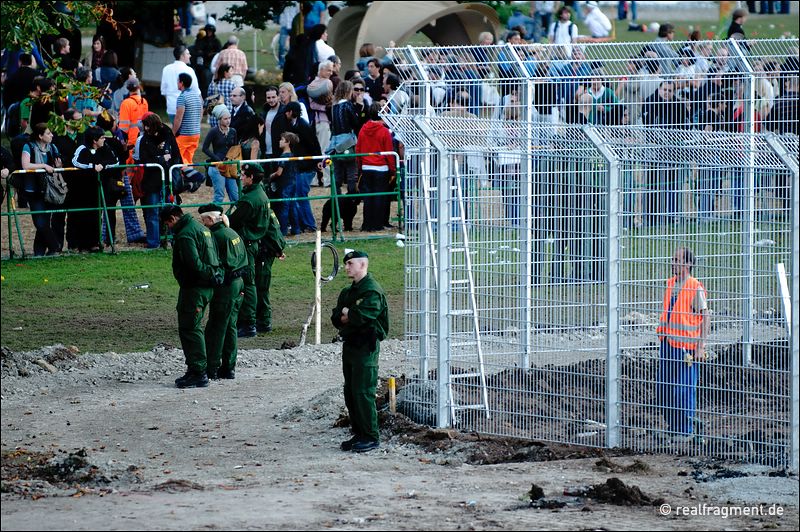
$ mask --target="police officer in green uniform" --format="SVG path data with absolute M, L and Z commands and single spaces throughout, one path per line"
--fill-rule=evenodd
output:
M 212 203 L 199 208 L 202 224 L 209 228 L 216 243 L 220 264 L 224 270 L 224 284 L 214 288 L 214 292 L 209 308 L 209 317 L 205 331 L 208 366 L 207 373 L 209 379 L 234 379 L 238 349 L 237 328 L 237 318 L 243 297 L 243 283 L 242 276 L 246 274 L 248 265 L 247 254 L 243 239 L 227 225 L 228 221 L 221 206 Z
M 270 207 L 268 198 L 262 183 L 264 176 L 263 168 L 258 164 L 245 162 L 241 169 L 242 194 L 230 216 L 230 227 L 244 239 L 248 260 L 248 273 L 244 279 L 244 298 L 238 317 L 238 337 L 253 337 L 259 332 L 269 332 L 271 328 L 271 307 L 269 297 L 269 288 L 271 281 L 271 267 L 275 258 L 284 258 L 283 252 L 285 242 L 281 234 L 277 219 Z
M 379 342 L 387 337 L 389 328 L 387 300 L 382 287 L 368 272 L 368 255 L 360 251 L 351 251 L 344 256 L 345 273 L 353 282 L 350 286 L 342 290 L 338 298 L 337 306 L 333 309 L 331 320 L 344 341 L 343 352 L 344 394 L 354 436 L 340 445 L 343 451 L 366 452 L 379 447 L 379 434 L 375 393 L 378 379 Z
M 187 373 L 175 381 L 177 388 L 200 387 L 208 387 L 206 346 L 201 323 L 206 309 L 213 295 L 213 288 L 222 284 L 224 280 L 223 271 L 219 264 L 216 246 L 210 231 L 198 222 L 189 214 L 184 214 L 179 206 L 171 205 L 161 209 L 160 220 L 174 233 L 172 266 L 173 274 L 179 285 L 179 290 L 177 307 L 179 335 L 187 366 Z

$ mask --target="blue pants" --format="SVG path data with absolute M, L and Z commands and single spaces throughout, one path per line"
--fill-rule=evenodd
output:
M 235 179 L 230 179 L 223 176 L 216 167 L 208 167 L 208 174 L 212 182 L 214 191 L 213 200 L 216 203 L 220 203 L 224 201 L 225 193 L 227 191 L 228 197 L 231 202 L 236 202 L 239 198 L 239 194 L 238 181 Z
M 685 361 L 685 350 L 671 346 L 664 339 L 661 343 L 659 365 L 656 379 L 657 383 L 657 403 L 667 424 L 668 430 L 675 433 L 687 435 L 693 433 L 693 420 L 695 416 L 696 402 L 696 390 L 698 379 L 698 364 L 694 361 L 690 367 Z
M 316 230 L 316 222 L 308 200 L 300 200 L 297 203 L 298 205 L 300 230 Z M 309 193 L 312 181 L 317 176 L 314 170 L 309 172 L 297 172 L 295 183 L 296 181 L 295 195 L 299 198 L 307 197 Z
M 143 213 L 145 221 L 147 244 L 147 248 L 156 248 L 160 247 L 160 230 L 159 207 L 144 208 Z M 141 203 L 143 207 L 161 204 L 161 192 L 149 192 L 142 198 Z
M 289 233 L 291 226 L 291 233 L 294 235 L 301 233 L 300 214 L 299 206 L 297 201 L 289 198 L 296 198 L 296 182 L 297 176 L 290 175 L 286 177 L 282 176 L 279 182 L 279 194 L 281 199 L 286 201 L 273 204 L 273 208 L 279 221 L 282 234 L 285 236 Z

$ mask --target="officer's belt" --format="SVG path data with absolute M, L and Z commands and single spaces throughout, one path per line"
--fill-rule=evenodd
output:
M 241 268 L 232 272 L 226 272 L 224 283 L 225 287 L 231 285 L 234 280 L 238 278 L 244 277 L 248 272 L 247 268 Z

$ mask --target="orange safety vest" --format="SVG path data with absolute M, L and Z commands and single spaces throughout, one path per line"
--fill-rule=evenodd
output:
M 660 340 L 667 339 L 668 343 L 674 347 L 694 350 L 697 346 L 697 340 L 701 335 L 702 315 L 694 312 L 692 306 L 697 290 L 705 290 L 701 283 L 690 275 L 685 281 L 683 286 L 678 295 L 670 313 L 670 301 L 672 292 L 677 279 L 673 277 L 668 280 L 663 299 L 663 310 L 657 330 Z
M 119 127 L 127 136 L 127 142 L 129 146 L 135 144 L 136 140 L 139 135 L 142 117 L 149 111 L 148 101 L 138 94 L 136 95 L 130 95 L 124 99 L 120 107 L 119 120 Z

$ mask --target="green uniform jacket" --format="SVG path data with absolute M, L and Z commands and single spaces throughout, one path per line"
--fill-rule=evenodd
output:
M 247 267 L 248 263 L 246 247 L 242 238 L 232 229 L 225 226 L 223 222 L 218 222 L 210 228 L 213 237 L 216 242 L 216 246 L 219 258 L 220 265 L 224 268 L 226 277 L 226 282 L 229 282 L 233 273 L 238 272 Z
M 260 183 L 256 183 L 242 189 L 242 195 L 236 204 L 235 209 L 229 216 L 230 228 L 240 235 L 247 243 L 261 240 L 267 233 L 272 212 L 269 204 L 269 200 L 264 189 Z
M 223 274 L 221 270 L 215 243 L 212 237 L 211 231 L 198 222 L 189 214 L 185 214 L 174 226 L 173 231 L 174 235 L 172 267 L 174 276 L 181 287 L 212 287 L 221 282 Z
M 281 231 L 279 222 L 274 212 L 270 210 L 270 216 L 267 233 L 262 241 L 262 247 L 265 249 L 268 256 L 280 257 L 283 253 L 286 243 Z
M 379 341 L 385 339 L 388 334 L 389 329 L 388 306 L 385 294 L 379 283 L 368 273 L 363 279 L 342 290 L 339 296 L 336 308 L 334 308 L 331 318 L 332 323 L 340 332 L 340 336 L 347 342 L 367 346 L 374 340 Z M 345 324 L 341 323 L 342 311 L 346 306 L 348 310 L 349 323 Z

